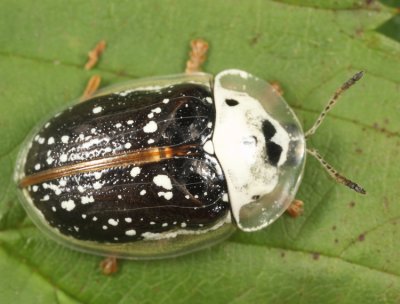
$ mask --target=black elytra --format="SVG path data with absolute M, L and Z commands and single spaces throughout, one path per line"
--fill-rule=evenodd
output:
M 132 164 L 74 174 L 31 185 L 27 188 L 34 204 L 52 227 L 56 228 L 63 234 L 82 240 L 101 242 L 124 243 L 143 239 L 146 234 L 174 231 L 178 229 L 206 229 L 213 226 L 230 212 L 226 181 L 217 158 L 203 150 L 203 145 L 212 138 L 215 118 L 215 109 L 210 88 L 197 84 L 184 83 L 157 90 L 139 90 L 123 94 L 109 94 L 97 97 L 71 107 L 52 119 L 39 131 L 28 152 L 23 173 L 28 176 L 42 171 L 71 166 L 82 162 L 153 149 L 167 147 L 171 153 L 183 146 L 190 147 L 186 154 L 140 164 Z

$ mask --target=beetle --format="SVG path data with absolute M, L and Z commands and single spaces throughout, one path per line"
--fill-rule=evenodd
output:
M 215 76 L 201 72 L 137 80 L 101 90 L 84 102 L 73 105 L 40 124 L 27 139 L 18 157 L 15 175 L 22 204 L 36 225 L 56 240 L 75 249 L 102 255 L 138 259 L 173 257 L 203 248 L 226 239 L 237 229 L 248 232 L 257 231 L 271 224 L 286 210 L 294 199 L 302 178 L 307 152 L 317 158 L 333 178 L 360 193 L 365 193 L 363 188 L 341 175 L 323 160 L 317 151 L 306 148 L 306 139 L 313 134 L 342 92 L 361 78 L 362 73 L 357 73 L 337 91 L 311 129 L 304 133 L 296 115 L 285 101 L 266 81 L 242 70 L 224 70 Z

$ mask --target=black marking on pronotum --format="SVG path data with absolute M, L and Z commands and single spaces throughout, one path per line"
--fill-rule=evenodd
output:
M 271 141 L 272 137 L 276 134 L 276 129 L 270 121 L 266 120 L 264 120 L 262 124 L 262 129 L 265 139 L 266 145 L 266 149 L 267 157 L 266 162 L 272 163 L 270 164 L 276 167 L 278 163 L 282 152 L 282 147 L 274 142 Z
M 268 158 L 268 161 L 274 166 L 276 166 L 278 164 L 282 151 L 282 147 L 279 145 L 273 142 L 269 141 L 266 145 L 266 149 Z
M 235 106 L 239 104 L 240 103 L 236 100 L 232 99 L 226 99 L 225 101 L 228 106 Z
M 262 129 L 266 142 L 268 141 L 275 135 L 276 131 L 275 127 L 274 127 L 270 121 L 266 120 L 264 120 L 262 124 Z

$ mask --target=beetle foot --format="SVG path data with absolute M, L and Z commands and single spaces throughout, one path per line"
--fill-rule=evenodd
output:
M 208 42 L 202 39 L 195 39 L 190 42 L 191 47 L 191 51 L 189 54 L 189 59 L 186 64 L 185 74 L 186 73 L 188 74 L 201 71 L 201 66 L 204 62 L 206 59 L 206 55 L 208 48 Z
M 101 54 L 104 52 L 106 45 L 106 44 L 105 40 L 101 40 L 95 47 L 95 48 L 88 52 L 88 59 L 85 65 L 85 69 L 88 70 L 92 69 L 98 62 Z
M 302 214 L 304 210 L 304 205 L 303 201 L 295 199 L 290 205 L 287 209 L 286 211 L 291 217 L 295 218 Z
M 274 92 L 279 96 L 283 96 L 284 92 L 279 82 L 275 81 L 272 81 L 271 84 L 272 87 Z
M 118 264 L 117 260 L 115 256 L 109 256 L 102 260 L 99 265 L 101 270 L 104 275 L 111 275 L 117 272 L 118 270 Z
M 82 102 L 87 100 L 91 97 L 92 97 L 95 92 L 97 91 L 100 86 L 101 81 L 101 77 L 98 75 L 93 75 L 89 80 L 82 96 L 80 101 Z

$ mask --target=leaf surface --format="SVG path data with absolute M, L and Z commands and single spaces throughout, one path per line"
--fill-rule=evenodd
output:
M 5 0 L 0 3 L 0 195 L 0 280 L 0 298 L 6 303 L 201 303 L 208 301 L 223 303 L 394 303 L 400 302 L 400 211 L 399 198 L 400 128 L 400 45 L 396 35 L 395 9 L 375 1 L 318 1 L 314 0 L 250 1 L 175 0 L 157 1 L 51 1 Z M 208 39 L 211 47 L 205 69 L 212 74 L 227 68 L 243 69 L 269 81 L 279 81 L 284 91 L 284 97 L 295 110 L 306 129 L 311 125 L 334 90 L 355 72 L 361 70 L 366 72 L 364 79 L 347 93 L 310 142 L 334 166 L 367 189 L 368 196 L 360 196 L 332 182 L 314 159 L 308 159 L 304 179 L 298 195 L 305 203 L 305 215 L 295 220 L 284 216 L 266 229 L 252 234 L 238 232 L 228 241 L 218 246 L 177 259 L 145 262 L 121 261 L 118 275 L 110 277 L 103 276 L 98 269 L 99 257 L 71 251 L 45 238 L 27 217 L 17 200 L 12 174 L 17 153 L 29 131 L 46 116 L 80 96 L 90 75 L 97 73 L 102 76 L 104 85 L 127 79 L 183 72 L 187 57 L 189 40 L 198 37 Z M 101 39 L 106 39 L 108 46 L 96 69 L 87 73 L 83 68 L 89 50 Z

